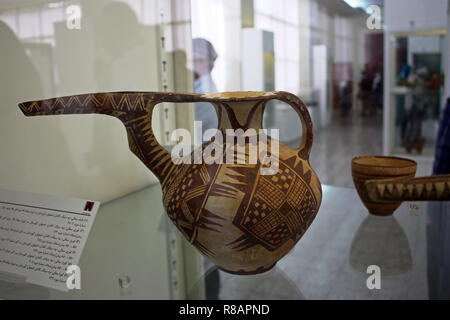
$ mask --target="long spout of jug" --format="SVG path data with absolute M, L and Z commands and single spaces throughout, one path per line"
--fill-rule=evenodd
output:
M 171 158 L 171 154 L 158 143 L 152 129 L 151 122 L 153 109 L 158 103 L 172 100 L 176 97 L 159 93 L 147 92 L 112 92 L 108 93 L 81 94 L 35 101 L 24 102 L 19 104 L 20 109 L 27 116 L 55 115 L 68 114 L 102 114 L 115 117 L 122 121 L 126 128 L 130 150 L 156 175 L 161 182 L 164 176 L 171 170 L 174 165 Z

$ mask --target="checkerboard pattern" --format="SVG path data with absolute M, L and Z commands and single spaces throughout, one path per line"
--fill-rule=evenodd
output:
M 253 199 L 250 201 L 243 219 L 241 225 L 244 228 L 264 246 L 270 250 L 273 250 L 284 244 L 289 238 L 295 239 L 298 233 L 303 233 L 304 215 L 313 214 L 316 205 L 316 201 L 309 187 L 295 171 L 280 161 L 279 169 L 277 174 L 272 176 L 260 176 Z

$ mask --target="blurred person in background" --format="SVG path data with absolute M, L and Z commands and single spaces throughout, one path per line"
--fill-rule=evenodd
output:
M 406 83 L 409 76 L 411 72 L 412 66 L 406 63 L 406 64 L 403 65 L 399 74 L 397 77 L 397 85 L 402 86 Z
M 364 117 L 367 115 L 371 115 L 372 111 L 372 101 L 371 97 L 372 89 L 372 79 L 371 79 L 368 71 L 366 70 L 365 69 L 362 73 L 361 81 L 359 83 L 359 90 L 358 97 L 361 101 L 362 107 L 362 114 L 360 114 Z
M 135 62 L 157 57 L 154 55 L 154 45 L 145 33 L 142 25 L 140 24 L 136 13 L 128 4 L 120 2 L 109 2 L 102 10 L 100 15 L 96 21 L 95 28 L 96 43 L 98 55 L 95 62 L 95 72 L 99 91 L 144 91 L 149 89 L 148 84 L 155 83 L 155 72 L 152 64 L 140 64 Z M 121 23 L 116 23 L 120 20 Z
M 419 68 L 410 74 L 407 81 L 407 86 L 411 87 L 411 95 L 406 95 L 406 105 L 405 103 L 406 117 L 405 130 L 403 142 L 403 146 L 405 147 L 407 153 L 410 153 L 413 149 L 417 149 L 418 153 L 420 154 L 425 143 L 425 139 L 422 134 L 422 122 L 426 114 L 426 110 L 429 106 L 429 101 L 426 91 L 428 83 L 427 81 L 429 74 L 428 69 L 424 68 Z
M 406 131 L 407 122 L 406 101 L 406 95 L 395 95 L 396 103 L 396 112 L 395 110 L 396 116 L 396 124 L 400 129 L 400 136 L 402 145 L 404 144 Z M 412 66 L 408 64 L 404 64 L 401 68 L 401 70 L 396 79 L 398 86 L 408 86 L 408 79 L 412 70 Z
M 211 73 L 214 67 L 215 60 L 217 59 L 217 54 L 212 44 L 208 40 L 201 38 L 193 38 L 194 72 L 194 87 L 195 93 L 203 94 L 217 92 L 216 86 L 212 78 Z M 202 128 L 201 137 L 199 137 L 200 133 L 197 133 L 196 142 L 197 145 L 201 145 L 204 140 L 209 140 L 213 135 L 206 137 L 202 137 L 207 129 L 217 129 L 218 123 L 217 116 L 214 108 L 209 102 L 199 102 L 195 104 L 195 121 L 202 121 Z
M 440 123 L 436 142 L 436 146 L 435 159 L 433 173 L 434 175 L 441 174 L 450 174 L 450 98 L 448 98 L 446 104 Z
M 353 86 L 352 81 L 346 81 L 341 84 L 340 94 L 341 116 L 345 118 L 348 114 L 350 109 L 351 109 L 352 99 L 352 92 Z
M 378 71 L 376 73 L 373 83 L 372 87 L 373 99 L 373 103 L 375 111 L 379 112 L 381 115 L 383 108 L 383 80 L 382 67 L 379 67 Z

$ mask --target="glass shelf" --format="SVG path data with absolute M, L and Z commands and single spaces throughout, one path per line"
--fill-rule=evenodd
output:
M 174 261 L 185 270 L 177 274 L 179 285 L 185 291 L 177 298 L 204 299 L 425 299 L 431 297 L 450 297 L 450 279 L 445 279 L 438 271 L 448 267 L 450 236 L 444 232 L 450 211 L 450 203 L 446 202 L 404 202 L 391 217 L 370 216 L 353 188 L 323 186 L 323 201 L 318 214 L 310 228 L 296 246 L 269 271 L 263 274 L 247 276 L 232 275 L 219 270 L 213 264 L 204 270 L 201 262 L 196 269 L 192 262 L 203 258 L 187 243 L 183 253 Z M 160 187 L 156 185 L 104 205 L 100 208 L 80 262 L 82 273 L 82 289 L 65 293 L 30 284 L 15 278 L 0 277 L 0 299 L 165 299 L 176 298 L 169 293 L 174 274 L 167 260 L 170 240 L 165 234 L 170 232 L 166 217 L 154 215 L 145 204 L 158 201 L 161 194 Z M 367 282 L 369 275 L 366 268 L 373 265 L 379 266 L 381 274 L 381 289 L 368 289 Z M 118 279 L 124 276 L 129 278 L 129 288 L 125 291 L 120 289 Z M 159 243 L 158 248 L 146 241 L 151 238 Z M 123 208 L 127 208 L 128 216 L 122 214 Z
M 248 276 L 232 275 L 212 267 L 205 271 L 197 280 L 196 284 L 191 288 L 192 292 L 205 283 L 206 298 L 217 299 L 396 299 L 426 299 L 431 295 L 448 294 L 449 286 L 439 292 L 428 292 L 438 283 L 445 288 L 445 279 L 428 279 L 427 270 L 439 265 L 446 257 L 426 252 L 438 235 L 431 232 L 432 228 L 440 228 L 438 221 L 450 208 L 448 203 L 404 202 L 393 216 L 381 217 L 370 215 L 361 202 L 355 190 L 350 188 L 323 186 L 324 197 L 319 213 L 308 231 L 290 253 L 278 262 L 274 268 L 263 274 Z M 366 270 L 373 265 L 379 266 L 381 271 L 381 289 L 368 289 L 366 283 L 370 275 Z M 440 246 L 441 254 L 448 254 L 449 242 L 446 247 Z M 188 290 L 188 296 L 193 299 L 204 298 L 193 295 Z

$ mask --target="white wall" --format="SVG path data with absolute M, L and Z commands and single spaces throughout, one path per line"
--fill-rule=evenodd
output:
M 440 52 L 441 48 L 441 43 L 440 36 L 436 35 L 437 36 L 420 36 L 408 37 L 408 63 L 413 65 L 413 55 L 416 53 L 433 53 Z
M 311 87 L 312 83 L 312 45 L 319 44 L 325 44 L 329 50 L 330 62 L 354 62 L 359 65 L 355 47 L 363 47 L 361 40 L 361 27 L 359 22 L 355 19 L 329 15 L 325 7 L 314 0 L 285 0 L 281 1 L 261 0 L 254 0 L 254 28 L 273 32 L 274 36 L 275 60 L 275 90 L 285 90 L 297 93 L 302 89 Z M 239 0 L 214 0 L 208 1 L 192 0 L 192 37 L 203 37 L 210 41 L 218 53 L 218 57 L 212 75 L 219 91 L 240 90 L 240 53 L 241 25 Z
M 151 1 L 129 0 L 125 1 L 136 15 L 140 24 L 139 30 L 129 24 L 123 24 L 121 13 L 115 19 L 114 30 L 101 28 L 98 21 L 103 15 L 104 8 L 114 1 L 35 1 L 10 2 L 8 8 L 0 7 L 0 20 L 8 24 L 15 35 L 9 39 L 1 39 L 4 51 L 13 46 L 16 41 L 29 48 L 32 42 L 34 53 L 30 59 L 34 66 L 18 65 L 14 71 L 14 78 L 30 79 L 33 66 L 39 78 L 35 84 L 23 80 L 10 89 L 6 90 L 13 77 L 4 72 L 0 76 L 0 91 L 2 98 L 0 105 L 0 147 L 2 151 L 0 155 L 0 188 L 46 193 L 108 201 L 157 182 L 154 176 L 129 149 L 125 129 L 121 122 L 111 117 L 93 115 L 26 118 L 16 105 L 20 102 L 73 94 L 108 91 L 162 91 L 160 38 L 161 8 L 165 13 L 166 50 L 184 49 L 187 57 L 184 69 L 189 67 L 191 42 L 189 19 L 190 10 L 187 2 L 165 0 Z M 66 6 L 78 2 L 82 11 L 81 29 L 71 30 L 66 27 Z M 155 111 L 152 124 L 158 138 L 163 128 Z M 172 14 L 169 6 L 175 2 L 183 10 L 182 14 Z M 173 88 L 173 79 L 169 79 L 169 89 Z M 1 61 L 4 66 L 8 66 L 8 61 Z M 179 90 L 188 91 L 187 87 Z
M 389 32 L 396 32 L 411 31 L 433 29 L 445 29 L 447 21 L 447 0 L 384 0 L 385 11 L 385 24 Z
M 275 68 L 275 86 L 276 90 L 283 90 L 295 93 L 299 92 L 300 82 L 300 78 L 305 75 L 300 75 L 300 65 L 306 61 L 300 61 L 300 46 L 309 47 L 309 43 L 304 43 L 300 44 L 300 34 L 302 29 L 308 28 L 308 26 L 300 24 L 302 13 L 301 15 L 299 3 L 304 2 L 295 0 L 281 1 L 276 5 L 271 1 L 267 1 L 255 0 L 254 4 L 255 16 L 255 28 L 273 32 L 274 36 Z

